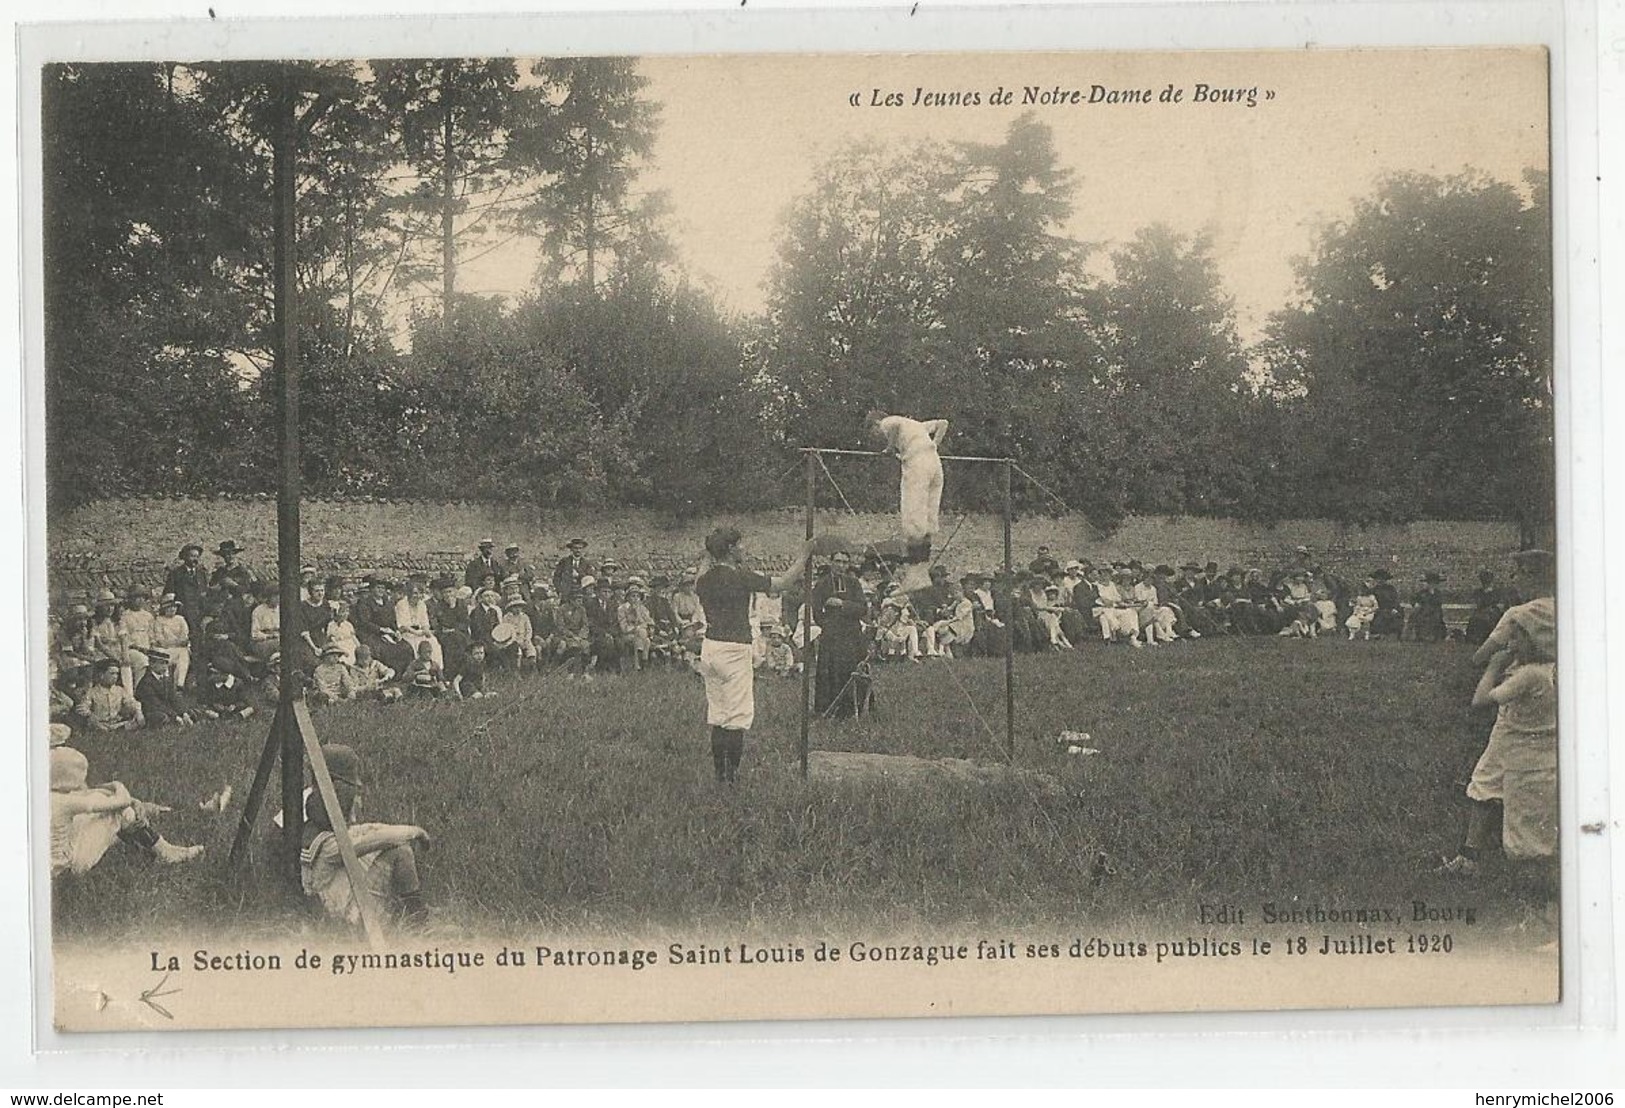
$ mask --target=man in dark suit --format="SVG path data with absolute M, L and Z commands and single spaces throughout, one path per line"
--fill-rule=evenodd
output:
M 494 555 L 495 541 L 487 537 L 479 542 L 477 555 L 467 563 L 464 576 L 464 584 L 471 589 L 480 589 L 486 576 L 494 576 L 498 582 L 503 578 L 502 563 Z
M 588 575 L 589 570 L 584 556 L 588 545 L 583 538 L 572 538 L 568 544 L 569 553 L 556 564 L 553 574 L 553 582 L 554 590 L 561 598 L 571 596 L 576 592 L 582 577 Z
M 174 596 L 182 611 L 191 623 L 193 630 L 201 634 L 203 617 L 207 614 L 205 603 L 210 587 L 210 574 L 202 565 L 203 547 L 194 543 L 188 543 L 180 549 L 177 563 L 168 571 L 163 592 Z

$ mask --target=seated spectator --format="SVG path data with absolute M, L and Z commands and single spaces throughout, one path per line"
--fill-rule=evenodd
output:
M 512 643 L 517 667 L 522 671 L 528 661 L 533 667 L 539 662 L 538 652 L 534 639 L 534 630 L 528 614 L 528 606 L 522 598 L 514 597 L 506 602 L 502 616 L 502 624 L 506 633 L 499 637 L 493 634 L 493 640 L 500 648 L 506 643 Z
M 1442 573 L 1430 571 L 1423 575 L 1421 587 L 1412 595 L 1409 624 L 1412 640 L 1425 642 L 1443 642 L 1446 638 L 1446 629 L 1443 612 Z
M 1134 573 L 1125 565 L 1112 573 L 1109 579 L 1102 582 L 1096 590 L 1096 602 L 1092 613 L 1100 629 L 1102 639 L 1109 643 L 1126 642 L 1135 647 L 1141 646 L 1140 637 L 1139 606 L 1133 595 Z
M 671 598 L 671 603 L 676 623 L 676 634 L 680 643 L 687 644 L 691 642 L 697 646 L 704 636 L 706 621 L 703 607 L 695 590 L 695 584 L 699 575 L 698 566 L 689 566 L 683 573 Z
M 1337 628 L 1338 607 L 1328 586 L 1324 584 L 1318 584 L 1312 594 L 1312 602 L 1316 615 L 1318 632 L 1335 632 Z
M 1391 582 L 1392 576 L 1386 569 L 1379 568 L 1371 574 L 1374 584 L 1373 594 L 1378 600 L 1378 610 L 1369 627 L 1372 636 L 1400 638 L 1403 632 L 1405 619 L 1398 592 Z
M 255 709 L 249 702 L 250 683 L 231 672 L 215 669 L 211 666 L 206 677 L 198 687 L 198 708 L 205 717 L 213 719 L 247 719 L 255 715 Z
M 125 646 L 125 657 L 121 677 L 127 689 L 133 692 L 147 668 L 147 652 L 151 649 L 155 616 L 147 607 L 151 597 L 148 590 L 137 588 L 129 591 L 119 622 L 119 634 Z
M 583 587 L 583 604 L 591 634 L 591 651 L 589 670 L 595 671 L 614 662 L 618 669 L 619 649 L 619 635 L 613 599 L 613 584 L 609 578 L 594 579 L 594 589 L 590 593 Z
M 419 642 L 416 655 L 402 675 L 402 684 L 409 698 L 436 698 L 446 690 L 443 667 L 436 658 L 432 643 L 425 638 Z
M 1037 549 L 1036 556 L 1029 564 L 1029 572 L 1036 577 L 1050 578 L 1059 576 L 1061 568 L 1047 545 L 1040 545 Z
M 356 650 L 360 643 L 359 637 L 351 618 L 351 607 L 348 602 L 341 599 L 332 604 L 331 618 L 326 631 L 326 646 L 339 648 L 346 665 L 355 665 Z
M 86 667 L 78 667 L 70 673 L 61 672 L 54 657 L 48 660 L 49 718 L 53 723 L 68 724 L 74 719 L 77 702 L 82 698 L 88 683 L 84 675 L 89 671 Z
M 502 623 L 502 606 L 500 594 L 494 589 L 483 589 L 476 596 L 476 603 L 469 613 L 470 643 L 486 647 L 488 660 L 512 664 L 517 657 L 517 646 L 510 639 L 499 645 L 493 642 L 492 632 Z
M 344 651 L 339 645 L 330 643 L 322 649 L 319 661 L 313 673 L 307 695 L 308 700 L 314 705 L 326 705 L 355 699 L 357 695 L 351 665 L 346 662 Z
M 583 600 L 585 594 L 595 581 L 589 576 L 582 578 L 582 587 L 573 588 L 564 598 L 557 613 L 558 656 L 568 678 L 572 679 L 579 675 L 590 681 L 592 677 L 590 665 L 591 655 L 591 629 Z
M 274 584 L 268 584 L 260 589 L 258 604 L 252 609 L 250 627 L 250 649 L 255 657 L 265 660 L 279 651 L 281 617 L 279 588 Z
M 1372 576 L 1368 576 L 1354 596 L 1352 602 L 1351 614 L 1345 622 L 1349 640 L 1353 641 L 1357 636 L 1367 641 L 1371 638 L 1372 626 L 1379 612 L 1379 602 L 1376 592 L 1376 582 Z
M 154 621 L 151 641 L 153 647 L 166 653 L 169 657 L 175 686 L 182 689 L 186 688 L 191 670 L 191 629 L 188 619 L 181 613 L 179 600 L 173 594 L 166 594 L 159 600 L 158 613 Z
M 617 610 L 618 628 L 624 648 L 622 659 L 623 669 L 629 664 L 632 669 L 640 671 L 649 665 L 653 626 L 653 619 L 645 600 L 644 586 L 640 578 L 634 577 L 629 580 L 625 596 Z
M 72 604 L 69 609 L 67 616 L 58 624 L 53 652 L 61 671 L 65 675 L 90 666 L 96 656 L 92 644 L 90 608 L 82 604 Z
M 97 732 L 125 731 L 140 728 L 145 724 L 142 708 L 134 696 L 122 686 L 119 663 L 105 658 L 94 665 L 92 681 L 75 710 L 82 726 Z
M 463 656 L 459 669 L 452 678 L 451 691 L 457 699 L 481 699 L 487 696 L 485 680 L 486 650 L 485 645 L 478 643 L 471 643 Z
M 976 592 L 977 579 L 971 574 L 962 578 L 960 595 L 946 615 L 927 627 L 925 634 L 925 652 L 927 656 L 955 658 L 955 647 L 964 648 L 974 641 L 976 633 L 975 615 L 977 607 Z
M 122 670 L 127 666 L 126 645 L 120 629 L 122 610 L 114 593 L 108 589 L 101 589 L 97 596 L 94 610 L 90 618 L 87 643 L 93 666 L 109 660 Z M 128 691 L 133 692 L 133 685 Z
M 148 667 L 136 689 L 136 697 L 147 727 L 161 727 L 170 725 L 189 726 L 194 722 L 194 709 L 185 694 L 178 686 L 171 669 L 169 654 L 165 651 L 154 649 L 148 653 Z
M 444 661 L 440 642 L 434 634 L 428 610 L 424 578 L 414 575 L 407 580 L 405 594 L 394 605 L 394 628 L 399 637 L 413 652 L 415 661 L 423 656 L 423 647 L 427 647 L 437 670 L 443 670 Z
M 211 623 L 203 654 L 200 660 L 202 678 L 212 673 L 224 673 L 234 677 L 246 686 L 255 683 L 263 678 L 265 671 L 264 660 L 244 654 L 217 619 Z M 200 679 L 197 683 L 198 688 L 202 688 L 204 682 Z
M 361 895 L 382 920 L 407 928 L 420 926 L 427 919 L 413 844 L 429 844 L 429 835 L 418 826 L 354 822 L 365 783 L 360 758 L 350 747 L 334 744 L 322 748 L 339 809 L 345 814 L 352 846 L 364 874 Z M 301 850 L 301 882 L 304 893 L 318 901 L 327 915 L 354 925 L 361 923 L 361 909 L 334 835 L 334 823 L 319 792 L 313 791 L 307 798 Z
M 1275 635 L 1284 625 L 1281 603 L 1275 591 L 1265 580 L 1262 570 L 1255 567 L 1248 567 L 1244 580 L 1244 587 L 1247 603 L 1243 610 L 1246 627 L 1245 633 L 1260 635 Z
M 403 694 L 400 688 L 391 684 L 396 676 L 395 671 L 376 659 L 367 645 L 363 643 L 356 647 L 356 659 L 351 676 L 351 685 L 357 699 L 376 700 L 391 702 L 400 699 Z
M 58 746 L 50 752 L 50 854 L 52 875 L 88 873 L 116 842 L 122 841 L 166 865 L 191 861 L 204 853 L 201 845 L 181 847 L 169 842 L 152 827 L 152 819 L 170 809 L 133 798 L 123 784 L 116 781 L 94 787 L 88 785 L 89 762 L 85 755 L 72 747 Z
M 325 579 L 316 576 L 313 568 L 310 578 L 304 585 L 304 594 L 296 614 L 299 634 L 299 646 L 296 668 L 303 673 L 311 673 L 319 662 L 332 618 L 332 610 L 327 596 Z
M 909 594 L 903 592 L 900 583 L 893 581 L 884 586 L 884 596 L 876 620 L 879 654 L 883 658 L 905 658 L 917 662 L 921 661 L 920 626 Z M 771 655 L 771 635 L 768 652 L 764 657 L 764 666 Z M 929 590 L 922 590 L 921 596 Z
M 360 642 L 368 647 L 375 658 L 396 672 L 401 672 L 413 660 L 414 648 L 402 641 L 396 628 L 395 615 L 396 604 L 389 581 L 380 577 L 368 577 L 364 583 L 364 590 L 352 607 L 352 617 Z
M 784 677 L 801 671 L 801 665 L 796 659 L 795 654 L 782 627 L 776 627 L 769 632 L 767 653 L 764 662 L 764 667 L 778 676 Z
M 470 611 L 456 579 L 448 574 L 430 583 L 434 594 L 427 603 L 431 629 L 441 646 L 443 664 L 448 672 L 455 672 L 471 639 Z M 514 595 L 524 599 L 515 578 Z
M 1154 645 L 1176 641 L 1173 629 L 1176 618 L 1174 611 L 1161 605 L 1158 591 L 1152 577 L 1142 569 L 1135 571 L 1131 591 L 1139 633 L 1145 645 Z
M 1050 650 L 1071 650 L 1073 645 L 1065 633 L 1062 624 L 1062 615 L 1066 611 L 1061 602 L 1061 587 L 1055 584 L 1043 585 L 1033 601 L 1033 606 L 1045 634 L 1045 647 Z

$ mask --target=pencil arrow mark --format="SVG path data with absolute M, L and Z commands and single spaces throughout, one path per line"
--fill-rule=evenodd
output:
M 139 1000 L 146 1004 L 165 1018 L 173 1020 L 174 1016 L 167 1008 L 157 1002 L 157 998 L 173 995 L 182 991 L 179 987 L 169 990 L 163 988 L 169 976 L 167 971 L 157 984 L 143 991 L 139 996 Z

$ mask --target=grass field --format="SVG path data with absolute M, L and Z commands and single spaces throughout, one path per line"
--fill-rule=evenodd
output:
M 1471 899 L 1489 926 L 1530 927 L 1541 905 L 1508 874 L 1491 868 L 1469 887 L 1430 872 L 1461 835 L 1463 785 L 1491 722 L 1466 708 L 1473 681 L 1460 645 L 1269 640 L 1194 641 L 1142 652 L 1092 645 L 1075 653 L 1018 658 L 1017 764 L 1058 777 L 1067 795 L 1043 799 L 1020 782 L 992 787 L 801 781 L 796 760 L 798 679 L 758 679 L 758 716 L 739 786 L 724 790 L 712 782 L 699 678 L 677 669 L 577 686 L 554 678 L 507 682 L 491 701 L 387 706 L 351 703 L 313 713 L 323 741 L 354 744 L 368 762 L 367 818 L 420 823 L 436 838 L 423 864 L 427 900 L 442 925 L 483 934 L 546 930 L 610 936 L 719 927 L 798 935 L 847 926 L 901 932 L 966 924 L 1036 927 L 1092 921 L 1191 921 L 1197 902 L 1384 904 Z M 107 931 L 142 937 L 214 927 L 246 936 L 286 934 L 297 927 L 267 876 L 271 839 L 262 831 L 249 873 L 228 877 L 224 859 L 268 721 L 77 740 L 92 762 L 92 781 L 122 779 L 136 795 L 175 806 L 162 827 L 173 841 L 209 845 L 202 863 L 164 869 L 117 851 L 88 875 L 57 884 L 56 934 L 67 939 Z M 1002 661 L 884 666 L 876 680 L 880 714 L 870 721 L 814 724 L 814 748 L 1001 760 L 1003 743 Z M 195 802 L 229 781 L 239 798 L 224 819 L 197 811 Z M 1061 730 L 1089 731 L 1100 755 L 1070 758 L 1053 740 Z M 1090 863 L 1104 850 L 1114 872 L 1093 880 Z

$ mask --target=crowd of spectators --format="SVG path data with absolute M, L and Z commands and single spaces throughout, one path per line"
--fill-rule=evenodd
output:
M 1455 638 L 1482 643 L 1506 608 L 1521 599 L 1484 569 L 1469 605 L 1450 605 L 1464 617 L 1447 621 L 1443 573 L 1422 572 L 1407 594 L 1382 566 L 1354 579 L 1323 568 L 1308 547 L 1298 547 L 1287 564 L 1268 570 L 1188 561 L 1176 566 L 1128 559 L 1098 564 L 1082 558 L 1062 563 L 1042 545 L 1030 563 L 1007 576 L 999 571 L 952 573 L 940 564 L 931 569 L 931 588 L 908 595 L 889 577 L 885 561 L 838 556 L 820 570 L 820 581 L 854 576 L 869 604 L 864 620 L 872 632 L 873 654 L 882 659 L 921 659 L 934 656 L 1003 655 L 1007 645 L 1019 652 L 1074 650 L 1095 643 L 1148 647 L 1207 637 L 1245 636 L 1440 641 Z M 814 622 L 824 621 L 820 595 L 851 595 L 838 584 L 814 592 Z
M 233 539 L 217 544 L 211 569 L 199 544 L 182 546 L 161 590 L 100 591 L 92 605 L 72 604 L 52 618 L 51 719 L 90 732 L 191 725 L 210 718 L 245 718 L 275 703 L 283 680 L 293 680 L 311 703 L 430 698 L 474 699 L 492 695 L 488 672 L 557 673 L 570 680 L 588 681 L 683 662 L 697 653 L 707 620 L 695 588 L 699 563 L 675 575 L 627 573 L 613 558 L 593 559 L 584 539 L 571 540 L 563 557 L 539 570 L 511 543 L 500 553 L 487 538 L 459 574 L 349 578 L 302 569 L 297 609 L 283 611 L 278 585 L 249 566 Z M 817 567 L 811 607 L 796 593 L 756 596 L 752 611 L 757 666 L 785 676 L 799 671 L 825 629 L 860 656 L 901 660 L 988 655 L 1078 649 L 1095 642 L 1153 646 L 1206 637 L 1273 635 L 1438 641 L 1449 637 L 1439 573 L 1424 573 L 1406 598 L 1384 568 L 1355 581 L 1322 569 L 1306 547 L 1274 570 L 1187 562 L 1179 566 L 1058 560 L 1041 546 L 1029 564 L 1010 575 L 932 567 L 929 589 L 905 593 L 880 556 L 840 553 Z M 1462 636 L 1480 642 L 1516 597 L 1484 570 Z M 281 654 L 283 620 L 296 624 L 294 657 Z

